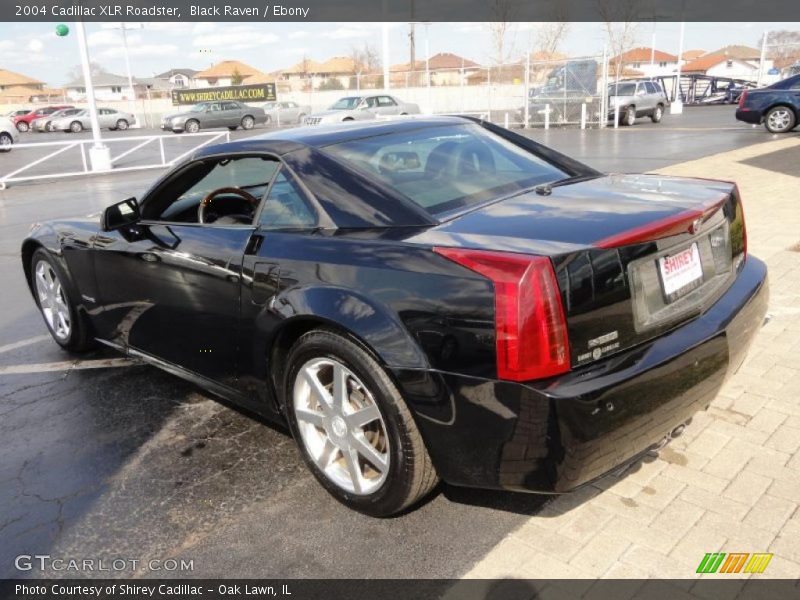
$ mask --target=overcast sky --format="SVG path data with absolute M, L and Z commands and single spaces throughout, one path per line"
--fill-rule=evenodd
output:
M 129 24 L 142 27 L 128 33 L 133 76 L 147 77 L 174 67 L 205 68 L 215 61 L 237 59 L 266 72 L 294 65 L 305 56 L 319 61 L 337 55 L 349 55 L 352 47 L 370 43 L 377 51 L 381 50 L 381 25 L 372 23 L 157 23 Z M 72 68 L 79 63 L 78 48 L 73 23 L 68 23 L 72 31 L 68 37 L 60 38 L 54 34 L 55 23 L 0 23 L 0 67 L 23 73 L 44 81 L 52 87 L 65 84 Z M 687 23 L 684 49 L 713 50 L 732 43 L 756 46 L 764 30 L 800 29 L 800 23 Z M 452 52 L 480 63 L 489 63 L 492 55 L 489 31 L 484 23 L 435 23 L 428 26 L 429 53 Z M 125 74 L 122 41 L 118 23 L 87 24 L 92 60 L 114 73 Z M 560 50 L 572 56 L 588 56 L 602 53 L 605 38 L 602 23 L 572 23 Z M 392 64 L 408 61 L 408 24 L 391 24 L 390 39 L 390 60 Z M 655 26 L 656 48 L 677 54 L 679 24 L 661 23 Z M 531 38 L 531 24 L 518 23 L 507 39 L 515 58 L 522 55 Z M 650 47 L 654 26 L 650 23 L 640 23 L 638 27 L 638 45 Z M 419 25 L 417 37 L 417 57 L 425 56 L 425 27 Z

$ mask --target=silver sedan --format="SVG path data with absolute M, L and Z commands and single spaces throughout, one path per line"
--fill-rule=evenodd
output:
M 394 96 L 383 94 L 375 95 L 343 97 L 331 106 L 328 110 L 315 113 L 305 118 L 304 125 L 311 125 L 347 121 L 375 119 L 379 116 L 404 115 L 419 114 L 420 110 L 417 104 L 405 102 Z
M 133 114 L 108 108 L 98 108 L 98 121 L 101 129 L 118 130 L 125 130 L 137 122 Z M 91 123 L 88 109 L 84 109 L 76 114 L 56 119 L 51 122 L 51 129 L 54 131 L 61 131 L 77 133 L 87 129 L 91 129 Z
M 302 123 L 306 115 L 311 114 L 311 107 L 307 105 L 301 105 L 292 101 L 278 101 L 265 103 L 262 107 L 266 114 L 267 119 L 266 123 L 276 125 Z

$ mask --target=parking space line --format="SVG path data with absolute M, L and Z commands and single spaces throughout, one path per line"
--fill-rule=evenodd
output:
M 0 346 L 0 353 L 7 352 L 13 350 L 42 341 L 51 339 L 50 335 L 45 334 L 22 340 L 12 343 Z
M 0 366 L 0 375 L 8 375 L 41 373 L 89 369 L 114 368 L 134 366 L 142 364 L 140 361 L 128 358 L 112 358 L 108 359 L 65 361 L 24 365 L 14 365 Z

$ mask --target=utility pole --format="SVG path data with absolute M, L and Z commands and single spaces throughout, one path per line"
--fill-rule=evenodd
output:
M 124 22 L 119 24 L 121 25 L 112 29 L 115 29 L 121 30 L 122 34 L 126 71 L 131 97 L 129 97 L 129 110 L 133 115 L 135 112 L 136 91 L 134 86 L 130 63 L 129 51 L 127 35 L 127 31 L 130 29 L 141 29 L 144 27 L 141 23 L 138 27 L 128 27 Z
M 78 20 L 76 27 L 83 76 L 94 144 L 89 150 L 90 161 L 92 170 L 97 171 L 109 170 L 112 166 L 109 148 L 103 144 L 101 136 L 96 103 L 92 79 L 91 67 L 85 30 L 83 22 Z
M 683 110 L 681 83 L 682 58 L 684 41 L 685 27 L 685 22 L 681 21 L 680 26 L 679 42 L 678 61 L 676 74 L 675 97 L 670 106 L 670 114 L 682 114 Z
M 414 20 L 415 16 L 415 1 L 411 0 L 411 10 L 409 28 L 409 43 L 410 57 L 409 68 L 412 72 L 415 68 L 416 64 L 415 31 L 416 24 Z
M 761 87 L 764 71 L 764 66 L 766 59 L 767 40 L 768 40 L 769 31 L 765 31 L 763 35 L 759 66 L 757 83 L 757 87 Z

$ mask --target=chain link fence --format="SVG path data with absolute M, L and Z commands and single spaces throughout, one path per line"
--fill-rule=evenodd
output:
M 591 127 L 604 126 L 608 74 L 603 57 L 593 56 L 560 60 L 528 60 L 493 66 L 467 66 L 430 69 L 419 68 L 419 60 L 416 69 L 391 69 L 389 75 L 389 91 L 403 101 L 418 104 L 422 113 L 430 114 L 473 114 L 510 127 L 554 127 L 558 126 Z M 294 101 L 311 107 L 313 111 L 323 110 L 343 96 L 379 92 L 384 89 L 384 75 L 380 73 L 360 73 L 325 75 L 309 73 L 287 73 L 276 79 L 278 99 Z

